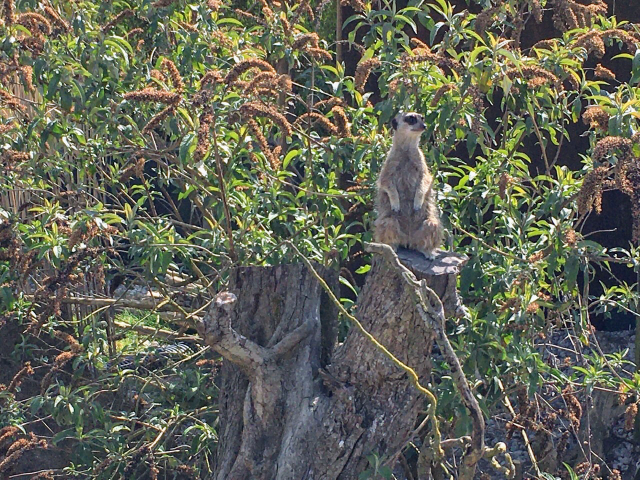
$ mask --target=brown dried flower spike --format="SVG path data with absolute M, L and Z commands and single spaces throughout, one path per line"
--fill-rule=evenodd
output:
M 609 171 L 608 167 L 598 167 L 586 175 L 583 181 L 583 184 L 578 195 L 578 210 L 580 214 L 585 214 L 590 211 L 593 206 L 597 214 L 601 213 L 602 207 L 602 194 L 603 184 L 608 175 Z
M 580 403 L 574 394 L 572 388 L 569 383 L 562 391 L 562 396 L 567 406 L 567 416 L 571 422 L 573 426 L 576 431 L 580 428 L 580 421 L 582 417 L 582 407 Z
M 69 32 L 71 29 L 70 25 L 50 6 L 44 6 L 44 11 L 51 20 L 54 25 L 60 30 L 64 32 Z
M 175 112 L 175 105 L 169 105 L 149 120 L 149 121 L 143 128 L 143 134 L 151 131 L 161 123 L 165 119 Z
M 235 65 L 228 73 L 225 77 L 223 81 L 226 85 L 233 85 L 240 76 L 245 72 L 253 68 L 257 68 L 263 71 L 268 72 L 275 74 L 277 73 L 273 67 L 267 62 L 261 59 L 256 58 L 254 59 L 245 60 Z
M 16 20 L 16 23 L 24 26 L 35 36 L 46 35 L 50 35 L 52 31 L 51 23 L 43 16 L 34 12 L 27 12 L 19 15 Z
M 594 76 L 597 78 L 605 80 L 609 80 L 611 81 L 616 80 L 615 73 L 610 70 L 604 67 L 600 64 L 598 64 L 595 69 L 594 72 Z
M 200 125 L 197 134 L 197 146 L 193 155 L 194 162 L 200 162 L 206 155 L 210 147 L 209 135 L 210 129 L 213 122 L 213 115 L 204 112 L 200 117 Z
M 12 110 L 24 112 L 26 109 L 26 107 L 20 103 L 16 97 L 10 93 L 4 90 L 0 89 L 0 104 L 6 106 Z
M 438 88 L 430 102 L 430 106 L 435 108 L 438 104 L 438 103 L 444 94 L 449 91 L 454 89 L 455 85 L 451 83 L 447 83 Z
M 209 84 L 214 85 L 221 83 L 225 80 L 220 73 L 215 70 L 211 70 L 204 75 L 201 80 L 201 89 Z
M 11 393 L 15 393 L 15 390 L 19 387 L 22 382 L 23 378 L 27 375 L 33 375 L 34 371 L 32 367 L 30 362 L 25 362 L 23 368 L 15 375 L 7 388 L 7 392 Z
M 590 125 L 589 126 L 594 129 L 600 129 L 606 132 L 608 129 L 608 124 L 610 116 L 606 113 L 602 107 L 598 106 L 591 106 L 586 109 L 582 116 L 583 123 Z
M 336 127 L 338 136 L 344 138 L 350 136 L 350 131 L 348 119 L 346 114 L 344 110 L 341 106 L 334 106 L 331 110 L 333 117 L 334 123 Z
M 593 151 L 592 157 L 595 162 L 600 162 L 607 156 L 617 150 L 621 152 L 623 160 L 628 156 L 631 150 L 633 142 L 628 138 L 613 136 L 608 136 L 598 141 Z
M 330 52 L 321 48 L 310 47 L 306 47 L 306 52 L 313 58 L 317 60 L 323 60 L 328 61 L 332 60 L 332 56 Z
M 512 79 L 521 76 L 529 80 L 528 85 L 530 87 L 538 86 L 544 83 L 550 83 L 560 89 L 561 85 L 559 79 L 552 73 L 540 67 L 534 66 L 526 66 L 519 68 L 512 68 L 506 71 L 505 75 Z
M 577 240 L 577 235 L 574 229 L 570 228 L 565 232 L 564 236 L 564 240 L 566 244 L 570 247 L 575 247 L 577 243 L 578 239 Z
M 638 413 L 638 403 L 631 403 L 627 408 L 625 412 L 625 420 L 624 427 L 625 431 L 629 431 L 633 430 L 635 422 L 636 417 Z
M 184 84 L 181 76 L 174 62 L 169 59 L 165 58 L 162 62 L 162 67 L 168 72 L 171 79 L 173 85 L 177 92 L 182 92 L 184 89 Z
M 177 105 L 181 99 L 181 95 L 177 93 L 163 91 L 151 88 L 146 88 L 141 90 L 125 93 L 123 97 L 127 100 L 146 102 L 157 102 L 169 105 Z
M 7 26 L 11 26 L 15 22 L 14 9 L 14 0 L 4 0 L 3 5 L 4 21 Z
M 250 118 L 257 116 L 261 116 L 269 118 L 279 127 L 285 136 L 291 136 L 292 132 L 291 125 L 284 116 L 278 112 L 272 107 L 256 102 L 249 102 L 240 107 L 240 113 L 243 117 Z
M 303 34 L 296 37 L 292 45 L 292 49 L 296 50 L 300 49 L 304 49 L 308 45 L 314 48 L 319 48 L 319 36 L 315 33 L 309 33 L 307 34 Z
M 68 333 L 56 330 L 54 333 L 55 337 L 61 340 L 66 343 L 70 347 L 70 351 L 74 353 L 78 353 L 83 351 L 83 347 L 79 343 L 76 338 Z
M 503 200 L 505 200 L 508 187 L 513 184 L 514 178 L 510 175 L 505 172 L 500 177 L 498 185 L 499 185 L 499 197 Z
M 101 30 L 103 33 L 107 33 L 116 25 L 121 21 L 126 18 L 133 17 L 134 15 L 134 11 L 130 9 L 125 9 L 114 17 L 114 18 L 103 26 Z
M 280 164 L 279 158 L 272 151 L 269 146 L 267 141 L 260 128 L 260 127 L 256 121 L 250 118 L 247 123 L 248 127 L 252 134 L 253 140 L 255 141 L 273 169 L 276 170 L 279 168 Z
M 301 125 L 299 126 L 313 125 L 317 123 L 321 125 L 324 129 L 328 131 L 330 135 L 338 135 L 338 130 L 327 118 L 322 115 L 315 112 L 307 112 L 300 116 L 295 122 L 296 126 Z
M 587 55 L 594 53 L 596 57 L 600 58 L 604 56 L 605 52 L 605 45 L 598 31 L 590 31 L 578 37 L 575 42 L 575 46 L 585 48 L 587 52 Z
M 359 63 L 356 69 L 355 76 L 355 87 L 359 92 L 363 93 L 365 85 L 373 68 L 379 67 L 381 63 L 379 59 L 375 58 L 370 58 Z
M 270 71 L 258 73 L 249 83 L 246 89 L 247 92 L 254 92 L 258 90 L 267 89 L 271 89 L 276 90 L 278 78 L 278 76 Z

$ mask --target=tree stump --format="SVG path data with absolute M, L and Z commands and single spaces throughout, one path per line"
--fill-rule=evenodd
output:
M 200 334 L 225 360 L 221 375 L 219 446 L 214 478 L 218 480 L 271 479 L 356 479 L 367 466 L 367 455 L 373 453 L 388 459 L 399 453 L 409 439 L 424 400 L 404 373 L 355 328 L 351 329 L 344 343 L 336 347 L 337 310 L 305 264 L 272 267 L 238 268 L 231 277 L 229 291 L 220 293 L 199 327 Z M 431 368 L 430 357 L 434 333 L 416 313 L 415 305 L 403 279 L 381 258 L 375 258 L 364 287 L 358 299 L 357 317 L 366 329 L 397 358 L 414 368 L 423 384 L 427 383 Z M 451 278 L 465 259 L 449 252 L 440 252 L 432 265 L 405 259 L 404 263 L 425 280 L 442 298 L 447 311 L 455 313 L 460 306 Z M 319 269 L 322 276 L 333 289 L 337 290 L 337 273 Z

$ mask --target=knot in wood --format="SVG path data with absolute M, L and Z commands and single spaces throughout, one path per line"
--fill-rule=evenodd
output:
M 221 308 L 228 313 L 234 308 L 236 303 L 237 303 L 237 299 L 236 295 L 230 292 L 222 292 L 217 294 L 214 303 L 217 308 Z

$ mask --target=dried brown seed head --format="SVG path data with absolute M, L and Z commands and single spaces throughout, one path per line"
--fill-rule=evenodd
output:
M 638 411 L 638 403 L 631 403 L 625 411 L 625 418 L 624 427 L 625 431 L 631 431 L 634 429 L 635 421 Z
M 595 69 L 594 72 L 594 76 L 597 78 L 605 80 L 609 80 L 611 81 L 616 80 L 615 73 L 610 70 L 604 67 L 600 64 L 598 64 Z
M 344 110 L 341 106 L 334 106 L 331 111 L 333 117 L 334 123 L 336 127 L 338 136 L 343 138 L 351 136 L 350 129 L 348 119 L 346 114 Z
M 173 85 L 177 92 L 182 92 L 184 89 L 184 84 L 181 76 L 178 69 L 173 61 L 169 59 L 165 58 L 162 62 L 162 66 L 168 73 L 171 79 Z
M 362 93 L 372 70 L 377 67 L 381 64 L 380 60 L 376 58 L 370 58 L 359 63 L 356 69 L 355 76 L 355 89 Z
M 255 58 L 242 61 L 237 64 L 228 72 L 223 81 L 227 85 L 233 85 L 240 76 L 245 72 L 253 68 L 257 68 L 263 71 L 267 71 L 276 74 L 275 69 L 268 63 L 261 59 Z
M 610 116 L 606 113 L 602 107 L 598 106 L 591 106 L 586 109 L 582 115 L 582 119 L 584 123 L 589 125 L 592 129 L 599 129 L 606 132 L 608 129 L 608 124 Z
M 52 27 L 50 22 L 43 15 L 33 12 L 27 12 L 21 14 L 16 18 L 15 23 L 25 26 L 34 36 L 49 35 L 52 33 Z
M 283 115 L 276 111 L 274 107 L 256 102 L 249 102 L 242 105 L 239 110 L 241 115 L 246 118 L 250 118 L 254 116 L 261 116 L 269 118 L 277 125 L 285 136 L 291 136 L 292 132 L 291 125 Z

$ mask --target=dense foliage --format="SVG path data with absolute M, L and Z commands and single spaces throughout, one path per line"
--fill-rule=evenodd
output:
M 41 437 L 64 454 L 65 462 L 50 467 L 68 478 L 157 478 L 197 478 L 211 469 L 216 439 L 215 357 L 200 347 L 151 369 L 145 329 L 132 334 L 129 325 L 163 328 L 156 340 L 165 344 L 176 324 L 153 312 L 114 318 L 109 299 L 122 278 L 153 289 L 158 311 L 172 310 L 189 327 L 214 292 L 223 287 L 230 268 L 239 265 L 272 265 L 296 259 L 285 243 L 291 240 L 306 256 L 340 271 L 345 305 L 351 305 L 369 265 L 361 244 L 371 239 L 373 186 L 391 139 L 386 125 L 398 110 L 422 111 L 428 124 L 422 145 L 438 183 L 438 199 L 453 249 L 469 256 L 459 287 L 471 315 L 448 326 L 487 417 L 525 385 L 524 403 L 535 403 L 543 385 L 570 400 L 598 389 L 625 392 L 630 409 L 639 398 L 640 376 L 622 355 L 582 357 L 581 364 L 565 369 L 545 363 L 537 345 L 558 328 L 574 334 L 578 351 L 594 340 L 590 316 L 640 311 L 639 285 L 618 280 L 601 288 L 594 274 L 611 271 L 612 263 L 640 273 L 640 34 L 636 26 L 608 17 L 604 2 L 517 0 L 476 2 L 484 9 L 477 15 L 441 0 L 349 2 L 343 40 L 335 38 L 336 2 L 263 2 L 246 10 L 241 4 L 160 0 L 39 2 L 3 1 L 0 55 L 0 84 L 2 155 L 0 250 L 2 344 L 13 364 L 0 400 L 2 429 L 0 474 L 14 469 L 20 459 L 6 451 L 13 440 L 25 439 L 22 451 L 42 449 Z M 608 249 L 588 237 L 584 223 L 602 210 L 603 194 L 616 189 L 632 200 L 625 218 L 632 224 L 633 240 Z M 465 433 L 471 426 L 446 368 L 436 365 L 431 385 L 437 392 L 439 413 L 452 432 Z M 523 28 L 552 18 L 558 35 L 525 48 L 521 43 Z M 513 422 L 534 425 L 551 413 L 539 407 Z M 568 429 L 576 435 L 581 420 L 567 407 Z M 625 82 L 600 63 L 603 57 L 625 72 Z M 548 441 L 559 442 L 562 433 L 550 432 Z M 130 353 L 132 361 L 124 366 L 121 355 Z M 148 302 L 128 303 L 149 310 Z

